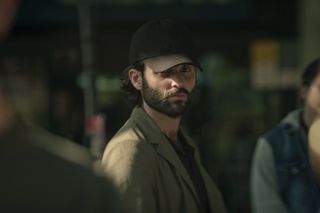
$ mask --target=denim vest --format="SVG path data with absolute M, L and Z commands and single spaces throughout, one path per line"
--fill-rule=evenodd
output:
M 320 191 L 315 179 L 314 175 L 309 162 L 306 134 L 304 128 L 300 125 L 299 118 L 299 113 L 295 111 L 285 118 L 279 125 L 268 132 L 264 136 L 273 149 L 274 157 L 274 163 L 276 171 L 279 192 L 287 208 L 289 213 L 316 213 L 320 207 Z

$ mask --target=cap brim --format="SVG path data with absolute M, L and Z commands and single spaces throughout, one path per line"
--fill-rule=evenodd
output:
M 183 55 L 177 54 L 170 54 L 168 55 L 163 55 L 146 59 L 144 61 L 145 65 L 150 68 L 155 72 L 161 72 L 170 69 L 170 68 L 180 64 L 189 63 L 197 65 L 196 64 L 198 63 L 195 63 L 189 58 Z

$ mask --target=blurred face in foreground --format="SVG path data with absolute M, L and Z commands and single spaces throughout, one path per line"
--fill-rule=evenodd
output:
M 0 41 L 4 40 L 8 35 L 13 24 L 15 17 L 16 13 L 20 0 L 0 0 Z

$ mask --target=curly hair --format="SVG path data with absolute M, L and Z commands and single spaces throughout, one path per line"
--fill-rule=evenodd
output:
M 129 67 L 124 70 L 120 79 L 120 87 L 124 95 L 125 97 L 126 95 L 125 101 L 131 106 L 140 106 L 142 103 L 142 98 L 139 90 L 136 89 L 132 84 L 130 80 L 128 75 L 128 71 L 131 69 L 135 69 L 140 72 L 143 73 L 145 69 L 145 65 L 143 61 L 138 61 L 133 65 Z

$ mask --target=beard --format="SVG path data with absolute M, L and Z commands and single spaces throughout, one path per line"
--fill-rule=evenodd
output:
M 150 88 L 147 81 L 143 78 L 142 79 L 142 91 L 141 93 L 144 100 L 149 106 L 157 111 L 162 113 L 172 118 L 176 118 L 181 116 L 186 112 L 190 105 L 191 99 L 190 101 L 191 92 L 190 92 L 183 88 L 165 92 L 162 92 L 158 90 Z M 176 93 L 184 93 L 188 96 L 187 101 L 175 100 L 177 101 L 169 101 L 170 96 L 174 95 Z

